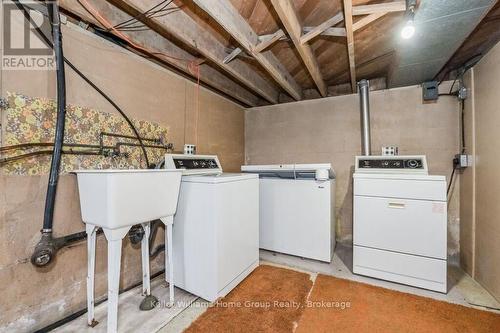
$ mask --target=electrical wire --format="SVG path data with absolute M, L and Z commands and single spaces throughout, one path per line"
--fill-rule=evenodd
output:
M 151 8 L 145 12 L 138 15 L 120 23 L 114 25 L 114 28 L 119 29 L 130 24 L 134 24 L 138 22 L 141 17 L 147 17 L 145 18 L 151 17 L 148 15 L 153 15 L 164 10 L 173 0 L 164 0 Z M 157 8 L 166 3 L 168 3 L 158 10 L 154 11 Z
M 462 144 L 461 151 L 463 155 L 466 151 L 465 134 L 465 113 L 464 115 L 465 107 L 465 100 L 462 99 L 461 102 L 461 146 Z
M 120 38 L 136 49 L 141 50 L 151 55 L 162 56 L 168 59 L 177 60 L 186 64 L 186 68 L 192 75 L 196 75 L 197 79 L 197 86 L 198 92 L 200 87 L 200 59 L 190 60 L 175 57 L 165 53 L 153 51 L 143 47 L 137 44 L 117 29 L 101 14 L 85 0 L 77 0 L 80 5 L 105 27 L 107 28 Z M 136 128 L 120 107 L 105 93 L 96 85 L 72 63 L 64 56 L 64 62 L 88 84 L 94 89 L 116 109 L 126 121 L 134 133 L 142 149 L 147 167 L 150 166 L 148 155 L 143 142 Z M 52 43 L 42 30 L 35 24 L 25 7 L 17 0 L 13 0 L 17 7 L 23 11 L 25 18 L 29 21 L 46 44 L 53 48 Z M 197 107 L 199 110 L 199 93 L 197 93 Z M 163 4 L 168 1 L 165 1 L 152 8 L 157 8 L 157 6 Z M 169 0 L 167 5 L 173 1 Z
M 134 48 L 145 52 L 151 54 L 183 62 L 186 64 L 186 68 L 194 75 L 196 74 L 196 69 L 199 65 L 197 60 L 188 60 L 172 56 L 168 54 L 161 52 L 154 51 L 146 48 L 136 43 L 131 39 L 116 28 L 97 10 L 86 0 L 77 0 L 79 4 L 101 24 L 112 32 L 117 36 L 121 38 Z
M 452 184 L 453 184 L 454 177 L 456 169 L 456 162 L 454 161 L 453 169 L 451 175 L 450 174 L 450 179 L 447 190 L 447 197 L 449 196 Z
M 453 90 L 453 88 L 459 76 L 458 73 L 454 80 L 450 88 L 449 94 L 451 95 Z
M 195 132 L 195 145 L 198 145 L 198 125 L 199 117 L 200 97 L 200 74 L 199 67 L 198 65 L 197 72 L 197 78 L 196 97 L 196 113 Z
M 466 152 L 465 131 L 465 101 L 464 99 L 460 99 L 461 107 L 460 119 L 461 125 L 461 154 L 463 154 Z M 456 92 L 448 93 L 444 93 L 438 95 L 440 96 L 450 96 L 457 97 L 458 95 L 458 91 L 454 91 Z
M 153 55 L 162 56 L 166 58 L 184 62 L 188 71 L 197 78 L 196 107 L 195 134 L 195 145 L 198 141 L 198 123 L 200 103 L 200 66 L 199 59 L 193 60 L 188 60 L 175 57 L 165 53 L 153 51 L 135 43 L 134 41 L 120 31 L 112 24 L 95 8 L 86 0 L 77 0 L 80 5 L 102 25 L 116 35 L 125 41 L 134 48 Z M 171 1 L 163 7 L 163 8 L 169 5 Z M 136 16 L 140 18 L 140 15 Z
M 128 117 L 120 107 L 105 93 L 96 85 L 74 65 L 64 56 L 63 61 L 88 84 L 93 88 L 115 108 L 125 120 L 134 133 L 141 146 L 143 154 L 145 158 L 146 166 L 149 168 L 150 165 L 148 156 L 142 140 L 136 128 Z M 13 0 L 16 5 L 19 9 L 23 11 L 25 17 L 35 29 L 35 30 L 48 46 L 52 48 L 54 47 L 52 42 L 50 40 L 40 28 L 36 23 L 34 23 L 27 9 L 17 0 Z

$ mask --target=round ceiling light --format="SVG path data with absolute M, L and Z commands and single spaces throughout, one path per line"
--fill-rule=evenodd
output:
M 401 32 L 401 35 L 403 39 L 410 39 L 415 33 L 415 27 L 412 20 L 411 20 L 407 22 L 407 23 L 403 28 Z

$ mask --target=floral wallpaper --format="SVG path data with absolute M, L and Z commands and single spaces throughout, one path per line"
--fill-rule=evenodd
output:
M 8 93 L 8 99 L 9 105 L 5 112 L 3 119 L 3 146 L 17 145 L 28 143 L 52 143 L 54 139 L 56 116 L 56 103 L 53 99 L 39 98 L 33 98 L 13 93 Z M 121 116 L 72 105 L 67 105 L 67 111 L 65 127 L 65 144 L 82 144 L 99 145 L 101 132 L 133 136 L 134 134 L 126 122 Z M 125 153 L 118 156 L 75 155 L 63 154 L 60 171 L 64 174 L 77 169 L 96 169 L 117 168 L 128 169 L 145 167 L 143 154 L 139 147 L 121 146 L 120 152 Z M 33 156 L 5 164 L 1 167 L 4 174 L 17 175 L 36 175 L 47 174 L 50 168 L 51 154 Z M 169 129 L 161 125 L 145 121 L 131 119 L 142 138 L 160 139 L 164 143 L 168 142 L 167 137 Z M 49 150 L 53 148 L 45 146 L 11 150 L 1 153 L 0 159 L 42 150 Z M 114 147 L 118 142 L 137 143 L 138 140 L 105 136 L 102 141 L 105 146 Z M 158 162 L 165 153 L 165 149 L 151 148 L 146 148 L 150 162 Z M 73 147 L 74 151 L 84 150 L 88 152 L 89 148 Z M 145 144 L 157 145 L 157 143 L 145 141 Z M 98 147 L 89 149 L 97 151 Z

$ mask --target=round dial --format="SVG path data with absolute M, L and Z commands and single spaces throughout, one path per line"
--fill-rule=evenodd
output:
M 408 166 L 411 168 L 417 168 L 419 164 L 417 160 L 409 160 L 408 162 Z

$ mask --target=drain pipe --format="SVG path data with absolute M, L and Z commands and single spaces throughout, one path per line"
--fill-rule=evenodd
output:
M 369 93 L 369 81 L 365 79 L 358 82 L 358 87 L 360 102 L 361 129 L 362 139 L 362 155 L 367 156 L 371 155 L 371 145 L 370 122 L 370 116 Z
M 37 245 L 31 259 L 32 264 L 36 266 L 43 266 L 49 263 L 52 259 L 57 248 L 57 245 L 52 236 L 52 231 L 55 201 L 59 176 L 64 135 L 66 112 L 66 97 L 65 76 L 64 59 L 62 45 L 62 39 L 59 9 L 58 4 L 52 1 L 48 1 L 47 6 L 49 17 L 51 23 L 56 64 L 57 88 L 57 114 L 54 147 L 51 163 L 44 213 L 43 228 L 41 231 L 41 239 Z

